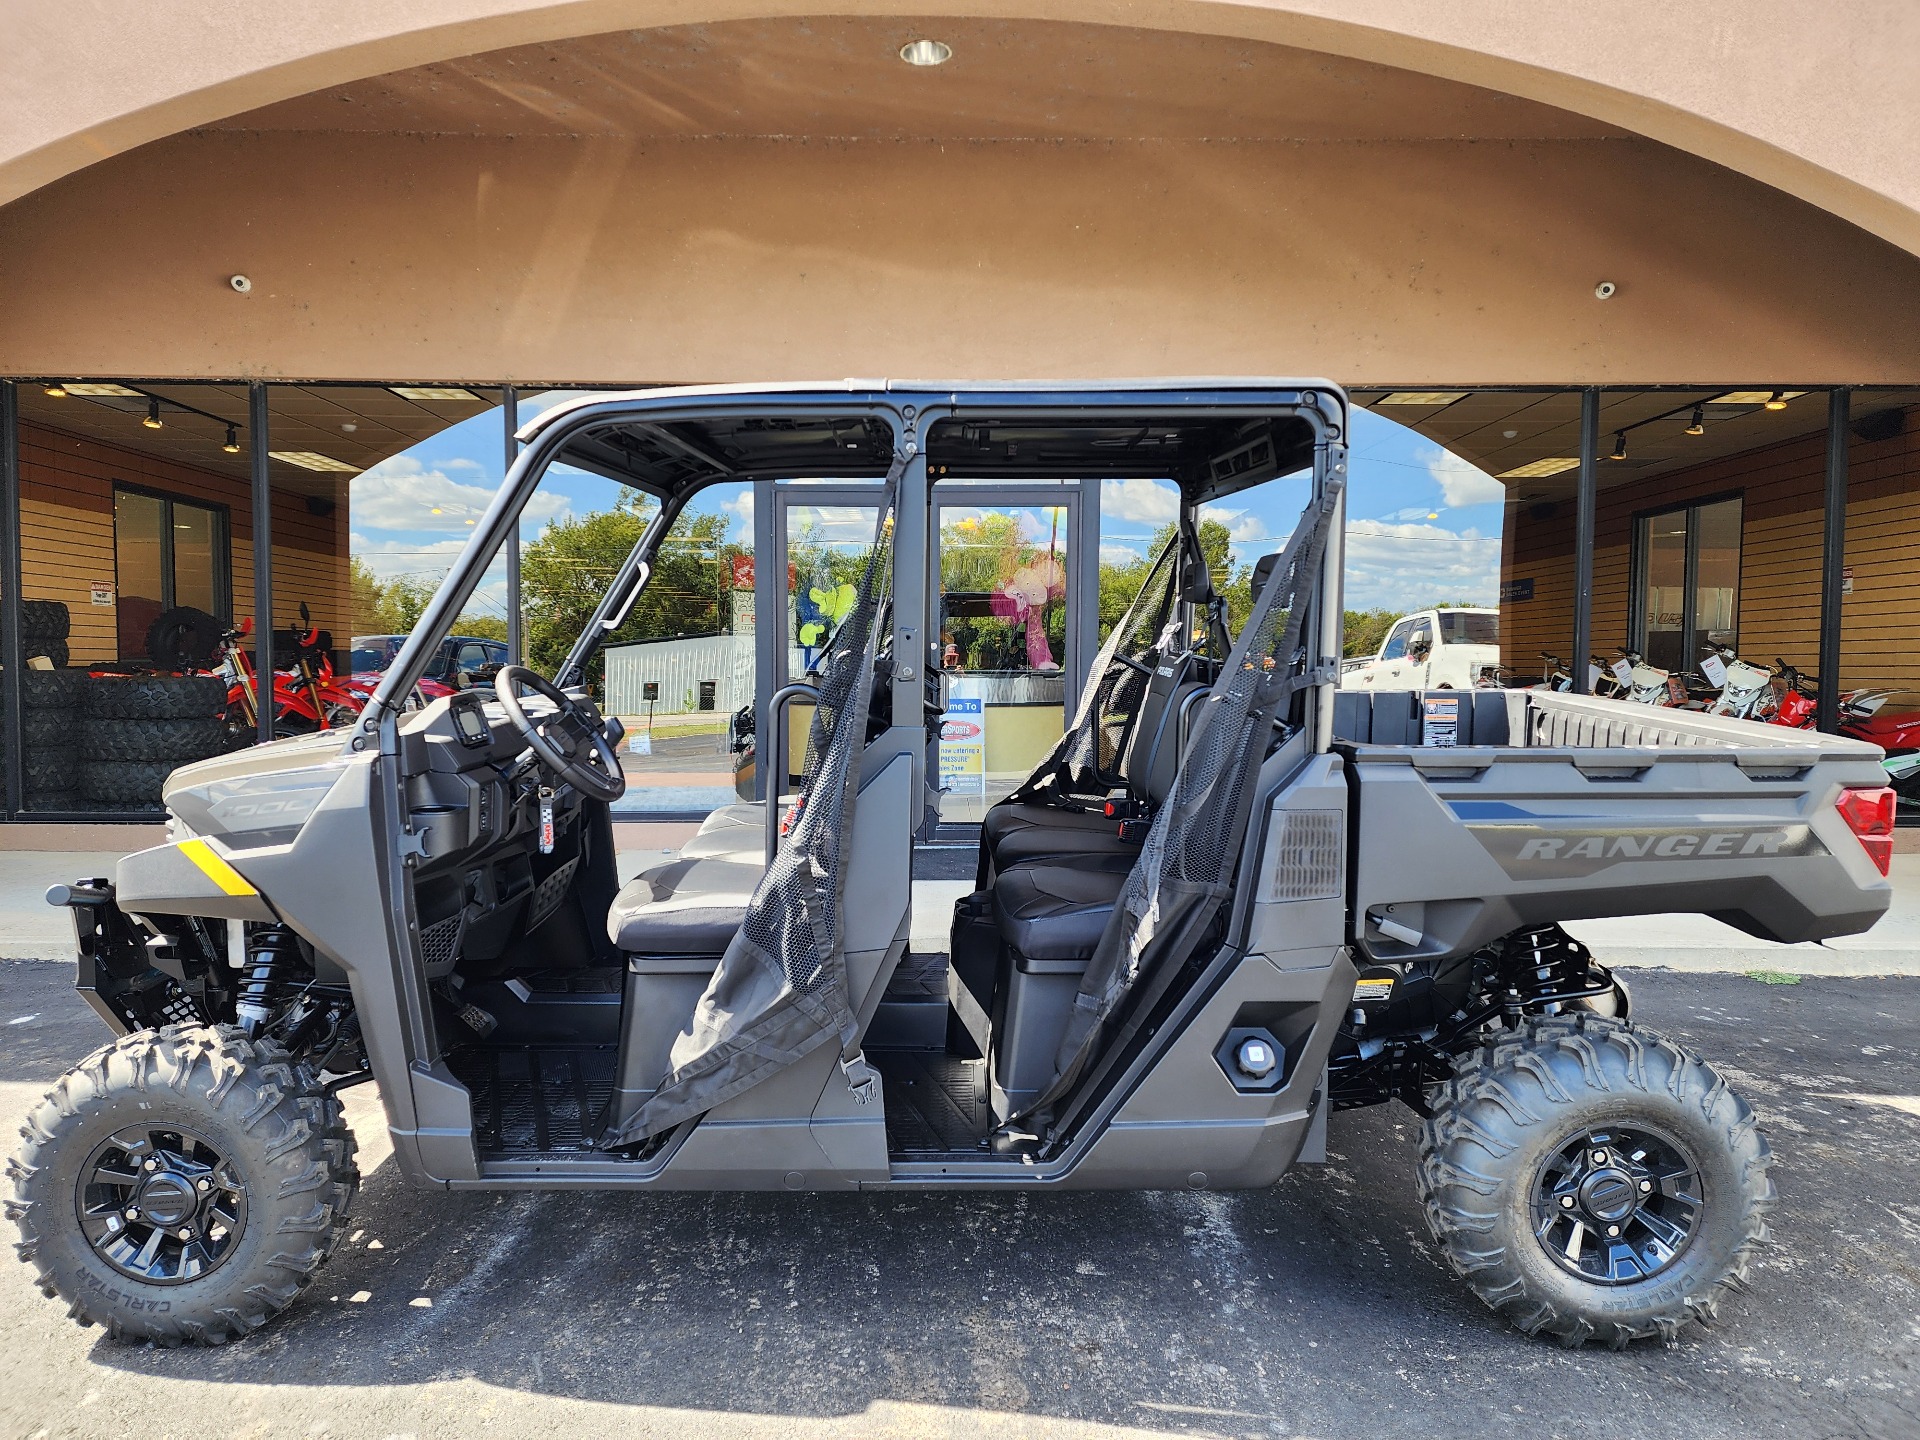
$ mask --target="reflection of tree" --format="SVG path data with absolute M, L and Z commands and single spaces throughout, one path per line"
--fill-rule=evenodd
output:
M 591 620 L 593 612 L 654 513 L 656 504 L 636 490 L 625 489 L 613 508 L 550 522 L 522 558 L 523 609 L 527 663 L 544 673 L 553 674 Z M 719 634 L 731 630 L 732 560 L 747 551 L 725 540 L 730 521 L 724 513 L 687 511 L 674 522 L 655 557 L 651 576 L 624 623 L 608 639 L 615 644 Z M 598 679 L 601 663 L 596 656 L 591 678 Z
M 410 634 L 442 581 L 400 576 L 381 582 L 361 557 L 350 557 L 349 571 L 352 634 Z M 453 633 L 505 641 L 507 629 L 505 617 L 465 614 L 457 620 Z
M 990 512 L 945 522 L 940 535 L 941 590 L 952 599 L 942 619 L 942 644 L 952 643 L 961 664 L 969 670 L 1021 670 L 1054 666 L 1064 651 L 1066 620 L 1065 592 L 1067 578 L 1062 509 L 1049 506 L 1046 515 L 1050 530 L 1046 541 L 1027 538 L 1018 513 Z

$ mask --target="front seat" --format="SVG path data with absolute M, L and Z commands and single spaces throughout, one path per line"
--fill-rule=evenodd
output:
M 677 856 L 646 868 L 620 889 L 608 913 L 608 933 L 616 948 L 629 955 L 722 956 L 740 927 L 749 902 L 765 871 L 757 853 L 751 861 L 724 857 Z

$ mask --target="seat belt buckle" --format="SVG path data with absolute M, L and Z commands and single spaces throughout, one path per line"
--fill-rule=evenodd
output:
M 856 1102 L 862 1105 L 870 1103 L 876 1090 L 880 1074 L 865 1059 L 862 1053 L 856 1052 L 851 1056 L 842 1058 L 840 1066 Z
M 1109 792 L 1104 804 L 1103 812 L 1108 818 L 1122 820 L 1137 816 L 1141 811 L 1142 807 L 1126 788 L 1117 788 Z
M 1135 844 L 1143 843 L 1151 827 L 1151 821 L 1146 818 L 1130 818 L 1121 820 L 1117 827 L 1118 836 L 1124 843 Z

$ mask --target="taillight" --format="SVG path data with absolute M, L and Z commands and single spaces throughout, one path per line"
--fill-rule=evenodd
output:
M 1896 797 L 1892 788 L 1883 787 L 1871 789 L 1845 789 L 1836 801 L 1836 807 L 1883 876 L 1889 875 L 1893 844 Z

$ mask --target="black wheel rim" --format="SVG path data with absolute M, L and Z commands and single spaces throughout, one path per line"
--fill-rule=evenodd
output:
M 1698 1167 L 1684 1147 L 1665 1133 L 1643 1126 L 1616 1125 L 1586 1129 L 1563 1143 L 1541 1167 L 1534 1189 L 1532 1216 L 1536 1238 L 1556 1264 L 1580 1278 L 1603 1285 L 1625 1285 L 1654 1278 L 1678 1261 L 1696 1232 L 1705 1207 Z
M 143 1126 L 124 1127 L 95 1148 L 85 1163 L 76 1185 L 76 1206 L 81 1230 L 96 1255 L 121 1274 L 148 1284 L 179 1285 L 205 1277 L 230 1258 L 245 1231 L 247 1191 L 226 1157 L 205 1137 L 185 1127 Z

